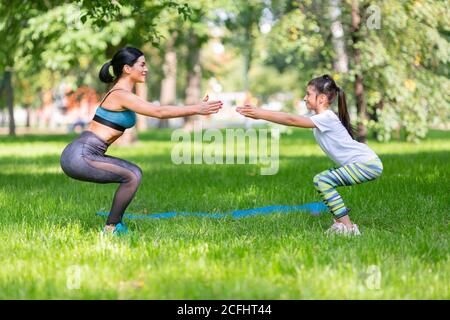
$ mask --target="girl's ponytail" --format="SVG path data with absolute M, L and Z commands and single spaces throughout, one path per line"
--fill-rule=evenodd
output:
M 345 92 L 339 87 L 337 88 L 338 100 L 338 115 L 340 120 L 352 138 L 354 139 L 353 129 L 351 124 L 349 115 L 346 102 Z
M 336 84 L 332 77 L 326 74 L 319 77 L 313 79 L 308 82 L 308 86 L 314 86 L 317 95 L 322 94 L 326 94 L 329 104 L 333 104 L 337 97 L 338 101 L 338 116 L 342 124 L 354 140 L 353 128 L 351 124 L 347 107 L 345 92 L 339 87 Z

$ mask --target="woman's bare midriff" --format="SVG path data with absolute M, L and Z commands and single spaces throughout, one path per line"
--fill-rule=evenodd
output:
M 123 133 L 122 131 L 116 130 L 114 129 L 92 120 L 89 125 L 87 129 L 87 130 L 92 132 L 99 137 L 109 145 L 110 145 L 120 137 Z

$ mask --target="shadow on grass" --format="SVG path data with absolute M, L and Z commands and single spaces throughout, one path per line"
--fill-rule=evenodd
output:
M 274 205 L 292 205 L 320 201 L 312 183 L 312 177 L 319 172 L 328 168 L 330 163 L 326 156 L 296 157 L 283 157 L 279 173 L 273 176 L 260 176 L 258 166 L 238 165 L 227 166 L 219 165 L 204 166 L 167 164 L 166 156 L 140 156 L 126 158 L 137 163 L 144 169 L 142 184 L 127 211 L 134 213 L 155 213 L 173 211 L 198 212 L 223 212 Z M 357 221 L 370 230 L 368 240 L 374 235 L 386 237 L 393 242 L 421 244 L 411 250 L 412 254 L 436 260 L 447 258 L 440 248 L 447 244 L 444 240 L 446 221 L 444 211 L 447 207 L 448 152 L 423 152 L 405 155 L 391 154 L 382 155 L 385 170 L 380 179 L 362 186 L 341 188 L 343 197 L 354 210 Z M 2 158 L 0 168 L 0 195 L 4 201 L 2 224 L 17 224 L 23 221 L 31 225 L 42 219 L 51 224 L 78 221 L 87 226 L 84 230 L 97 230 L 102 218 L 95 215 L 97 211 L 109 210 L 117 184 L 98 184 L 78 181 L 68 177 L 63 173 L 30 173 L 25 170 L 27 166 L 59 166 L 59 159 L 55 156 L 42 156 L 35 159 L 7 157 Z M 160 237 L 191 240 L 200 238 L 215 241 L 215 236 L 230 239 L 241 236 L 273 238 L 283 235 L 295 236 L 300 229 L 322 236 L 322 231 L 329 226 L 331 219 L 326 213 L 316 217 L 301 213 L 252 217 L 230 221 L 197 217 L 189 217 L 151 221 L 131 221 L 133 228 Z M 1 166 L 17 168 L 9 174 L 3 171 Z M 393 248 L 391 254 L 404 255 Z M 433 241 L 440 243 L 433 247 Z
M 27 134 L 13 137 L 9 136 L 0 136 L 0 143 L 4 144 L 13 143 L 15 144 L 20 143 L 36 143 L 41 142 L 45 143 L 54 142 L 62 143 L 66 142 L 68 143 L 70 142 L 79 135 L 75 133 L 73 134 L 59 134 L 37 135 Z
M 137 195 L 139 207 L 146 207 L 145 202 L 150 202 L 152 206 L 162 200 L 161 210 L 171 211 L 176 210 L 199 211 L 203 210 L 224 212 L 233 209 L 244 209 L 277 204 L 291 205 L 319 201 L 312 184 L 313 176 L 330 167 L 330 161 L 325 157 L 281 157 L 280 172 L 271 176 L 260 176 L 260 167 L 255 165 L 173 165 L 166 155 L 151 156 L 127 157 L 126 159 L 139 165 L 143 170 L 143 180 Z M 59 156 L 41 156 L 33 158 L 2 157 L 0 168 L 0 183 L 2 191 L 36 194 L 42 195 L 48 192 L 48 196 L 65 196 L 68 190 L 74 191 L 79 187 L 83 192 L 90 189 L 102 190 L 101 184 L 78 181 L 65 175 L 59 165 Z M 402 188 L 409 188 L 397 192 L 408 195 L 422 189 L 421 194 L 431 194 L 436 189 L 436 195 L 443 194 L 448 175 L 447 165 L 448 152 L 422 153 L 403 155 L 386 155 L 382 157 L 385 169 L 383 175 L 375 181 L 377 190 L 383 185 L 392 189 L 401 182 Z M 117 184 L 108 184 L 104 192 L 111 192 L 117 188 Z M 339 188 L 339 190 L 353 190 L 352 188 Z M 59 173 L 48 171 L 57 169 Z M 391 200 L 397 201 L 401 196 Z M 149 199 L 143 195 L 150 195 Z
M 204 164 L 183 164 L 177 165 L 172 162 L 169 154 L 160 154 L 156 155 L 148 154 L 119 157 L 135 163 L 144 170 L 144 174 L 171 177 L 177 181 L 187 179 L 194 185 L 196 181 L 209 180 L 218 183 L 230 173 L 233 178 L 242 179 L 269 181 L 276 181 L 288 175 L 290 180 L 302 180 L 302 174 L 312 178 L 316 174 L 322 171 L 335 166 L 326 156 L 286 156 L 280 155 L 280 168 L 277 174 L 264 176 L 260 174 L 260 168 L 265 166 L 261 164 L 248 164 L 248 157 L 245 164 L 214 164 L 210 165 Z M 449 157 L 449 153 L 445 151 L 427 152 L 407 153 L 407 155 L 395 154 L 384 154 L 380 156 L 384 165 L 385 172 L 392 166 L 401 174 L 402 172 L 427 171 L 432 163 L 437 168 L 442 168 L 443 175 L 448 174 L 447 166 Z M 37 168 L 41 166 L 46 169 L 55 168 L 55 166 L 60 169 L 59 155 L 46 155 L 33 157 L 19 156 L 1 156 L 0 168 L 13 168 L 11 175 L 7 174 L 6 176 L 26 176 L 30 175 L 20 166 L 29 167 L 33 166 Z M 294 175 L 289 171 L 299 167 L 301 171 Z M 240 173 L 244 176 L 234 176 Z M 65 174 L 61 170 L 61 175 Z
M 58 134 L 36 135 L 28 134 L 14 137 L 8 136 L 0 136 L 0 143 L 17 143 L 24 142 L 22 143 L 39 142 L 65 142 L 69 143 L 80 134 L 72 133 L 74 134 Z M 175 129 L 165 128 L 163 129 L 152 129 L 138 133 L 139 140 L 144 141 L 165 141 L 170 142 L 172 133 Z M 292 128 L 291 134 L 283 134 L 282 137 L 283 144 L 292 141 L 313 141 L 312 131 L 299 128 Z M 439 140 L 444 139 L 450 139 L 450 131 L 436 130 L 430 130 L 426 136 L 425 141 Z M 393 142 L 404 142 L 405 144 L 409 144 L 402 139 L 400 140 L 393 140 Z M 376 140 L 369 135 L 369 142 L 371 141 L 375 142 Z M 220 129 L 224 136 L 226 129 Z M 193 139 L 193 133 L 190 133 L 190 134 Z

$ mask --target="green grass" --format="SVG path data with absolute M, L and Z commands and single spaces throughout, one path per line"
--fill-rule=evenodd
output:
M 315 216 L 300 212 L 234 219 L 219 219 L 187 217 L 127 221 L 133 234 L 122 239 L 100 237 L 99 231 L 105 219 L 94 214 L 98 210 L 108 210 L 116 185 L 102 185 L 76 181 L 65 176 L 59 166 L 59 153 L 74 136 L 42 136 L 10 138 L 0 137 L 0 299 L 376 299 L 450 299 L 449 222 L 449 188 L 450 132 L 435 132 L 420 144 L 394 142 L 383 144 L 370 141 L 370 145 L 382 158 L 385 170 L 380 180 L 357 186 L 338 189 L 352 210 L 351 217 L 359 225 L 364 236 L 356 238 L 326 238 L 323 233 L 332 222 L 330 214 Z M 112 147 L 108 153 L 137 163 L 144 171 L 142 185 L 127 211 L 135 213 L 150 213 L 170 211 L 217 212 L 276 204 L 294 205 L 321 200 L 313 188 L 312 179 L 314 175 L 332 165 L 306 130 L 293 130 L 293 135 L 282 135 L 280 147 L 280 168 L 277 175 L 261 176 L 256 165 L 173 165 L 170 158 L 171 147 L 170 130 L 143 132 L 137 145 L 122 148 Z M 370 286 L 370 265 L 375 265 L 381 274 L 379 290 Z M 79 270 L 80 288 L 70 289 L 71 280 Z

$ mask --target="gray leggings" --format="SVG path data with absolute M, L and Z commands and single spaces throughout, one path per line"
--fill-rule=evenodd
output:
M 136 165 L 127 161 L 112 156 L 104 155 L 109 145 L 91 131 L 84 131 L 81 135 L 66 147 L 62 153 L 60 161 L 61 167 L 68 176 L 78 180 L 100 183 L 121 183 L 115 194 L 109 216 L 107 220 L 106 224 L 115 224 L 120 223 L 125 210 L 133 198 L 140 184 L 142 175 L 142 170 Z

